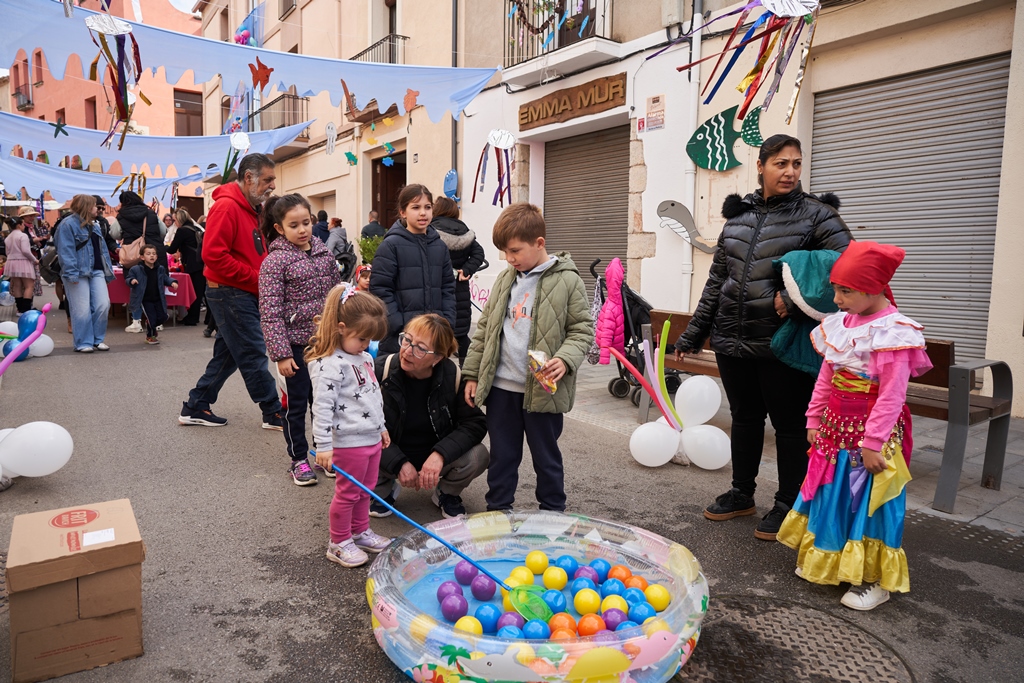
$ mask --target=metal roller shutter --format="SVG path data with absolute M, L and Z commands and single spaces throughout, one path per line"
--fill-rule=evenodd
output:
M 323 209 L 328 215 L 329 219 L 337 216 L 336 197 L 336 193 L 332 193 L 323 197 Z
M 568 250 L 579 269 L 590 294 L 594 283 L 588 268 L 593 259 L 600 258 L 599 275 L 611 259 L 618 257 L 625 263 L 627 252 L 629 172 L 629 125 L 549 142 L 545 145 L 545 175 L 544 214 L 547 227 L 547 247 L 550 254 Z
M 836 191 L 842 202 L 841 214 L 857 239 L 894 244 L 907 250 L 906 258 L 891 286 L 901 311 L 925 325 L 927 337 L 955 340 L 957 358 L 983 358 L 986 344 L 1010 55 L 1001 56 L 815 95 L 810 186 L 814 192 Z

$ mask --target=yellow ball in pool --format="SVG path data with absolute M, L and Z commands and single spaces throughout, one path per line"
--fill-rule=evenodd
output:
M 432 618 L 425 614 L 420 614 L 413 618 L 410 624 L 410 635 L 417 643 L 421 644 L 425 643 L 428 633 L 437 626 L 437 622 Z
M 481 622 L 473 616 L 463 616 L 454 623 L 454 628 L 460 630 L 478 635 L 478 636 L 483 634 L 483 630 Z
M 506 654 L 515 649 L 519 650 L 515 657 L 518 662 L 524 665 L 529 665 L 529 663 L 536 659 L 536 654 L 534 650 L 531 646 L 524 643 L 517 643 L 507 647 Z
M 665 620 L 655 617 L 649 617 L 642 626 L 644 634 L 649 638 L 653 636 L 654 634 L 662 631 L 671 632 L 671 628 Z
M 665 587 L 657 584 L 651 584 L 644 592 L 648 602 L 659 612 L 665 610 L 671 602 L 671 595 Z
M 549 563 L 549 559 L 545 553 L 539 550 L 535 550 L 528 553 L 525 560 L 525 566 L 535 575 L 542 575 L 548 567 Z
M 503 597 L 503 605 L 504 611 L 508 612 L 510 611 L 514 612 L 515 610 L 510 600 L 510 593 L 503 588 L 500 589 Z M 514 578 L 508 578 L 505 582 L 510 588 L 514 588 L 523 584 Z
M 579 591 L 574 598 L 573 604 L 577 612 L 582 615 L 591 614 L 595 614 L 599 611 L 601 603 L 600 595 L 596 591 L 586 588 Z
M 532 585 L 534 582 L 534 574 L 530 569 L 525 566 L 518 566 L 510 572 L 509 577 L 518 581 L 520 585 Z
M 618 595 L 609 595 L 602 600 L 600 607 L 601 612 L 603 613 L 610 609 L 618 609 L 628 614 L 629 609 L 629 605 L 625 599 Z
M 568 584 L 568 576 L 565 570 L 560 567 L 550 566 L 544 570 L 542 580 L 546 589 L 561 590 Z

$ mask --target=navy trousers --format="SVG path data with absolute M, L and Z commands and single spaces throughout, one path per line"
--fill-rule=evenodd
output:
M 287 400 L 285 415 L 284 435 L 288 453 L 293 461 L 300 461 L 307 458 L 309 449 L 306 433 L 307 414 L 311 415 L 312 395 L 312 385 L 307 366 L 303 357 L 305 347 L 293 344 L 291 347 L 294 361 L 298 368 L 292 377 L 285 377 Z

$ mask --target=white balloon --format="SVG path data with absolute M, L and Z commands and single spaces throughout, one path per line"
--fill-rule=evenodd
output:
M 680 386 L 675 395 L 675 406 L 684 428 L 702 425 L 716 415 L 721 406 L 722 400 L 721 390 L 712 378 L 701 375 L 695 375 L 684 381 Z
M 11 335 L 17 336 L 19 333 L 18 326 L 17 322 L 13 321 L 4 321 L 0 323 L 0 334 Z
M 35 357 L 44 357 L 50 354 L 54 348 L 54 343 L 51 337 L 43 333 L 37 340 L 30 345 L 29 350 L 30 356 Z
M 666 424 L 660 424 L 655 422 L 641 425 L 632 433 L 630 440 L 630 450 L 632 455 L 637 462 L 648 467 L 656 467 L 668 463 L 676 453 L 679 443 L 679 439 L 677 431 Z
M 32 477 L 46 476 L 57 471 L 67 463 L 73 451 L 73 441 L 69 432 L 61 426 L 51 422 L 30 422 L 15 429 L 0 441 L 0 466 L 9 473 Z
M 684 450 L 686 455 L 692 463 L 703 469 L 712 470 L 717 470 L 729 463 L 731 458 L 731 449 L 729 436 L 720 428 L 709 425 L 697 425 L 683 430 L 681 437 Z
M 13 478 L 21 475 L 16 473 L 9 468 L 0 468 L 0 472 L 4 473 L 7 476 Z M 8 428 L 0 430 L 0 441 L 2 441 L 6 436 L 14 431 L 14 428 Z

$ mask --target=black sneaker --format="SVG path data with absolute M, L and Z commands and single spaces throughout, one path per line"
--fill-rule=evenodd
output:
M 717 497 L 714 503 L 708 506 L 704 511 L 704 515 L 707 519 L 715 521 L 724 521 L 735 517 L 756 514 L 756 508 L 753 499 L 734 488 L 729 491 Z
M 279 431 L 284 431 L 284 421 L 279 412 L 274 414 L 269 416 L 265 416 L 263 420 L 262 427 L 263 429 Z
M 213 335 L 215 331 L 213 328 L 208 327 L 203 330 L 203 336 L 207 338 L 211 338 Z
M 466 510 L 463 504 L 461 497 L 453 495 L 446 494 L 437 490 L 435 490 L 432 496 L 432 501 L 441 511 L 444 518 L 451 518 L 466 514 Z
M 178 419 L 179 423 L 183 425 L 198 425 L 212 427 L 217 427 L 226 425 L 228 419 L 217 416 L 210 410 L 196 410 L 188 407 L 187 403 L 183 403 L 183 407 Z
M 384 518 L 392 515 L 392 511 L 374 499 L 371 499 L 370 504 L 369 516 L 377 518 Z M 390 504 L 394 505 L 395 500 L 393 495 L 389 495 L 383 498 Z
M 755 537 L 762 540 L 775 541 L 779 530 L 791 507 L 780 502 L 776 501 L 774 506 L 762 519 L 755 531 Z

